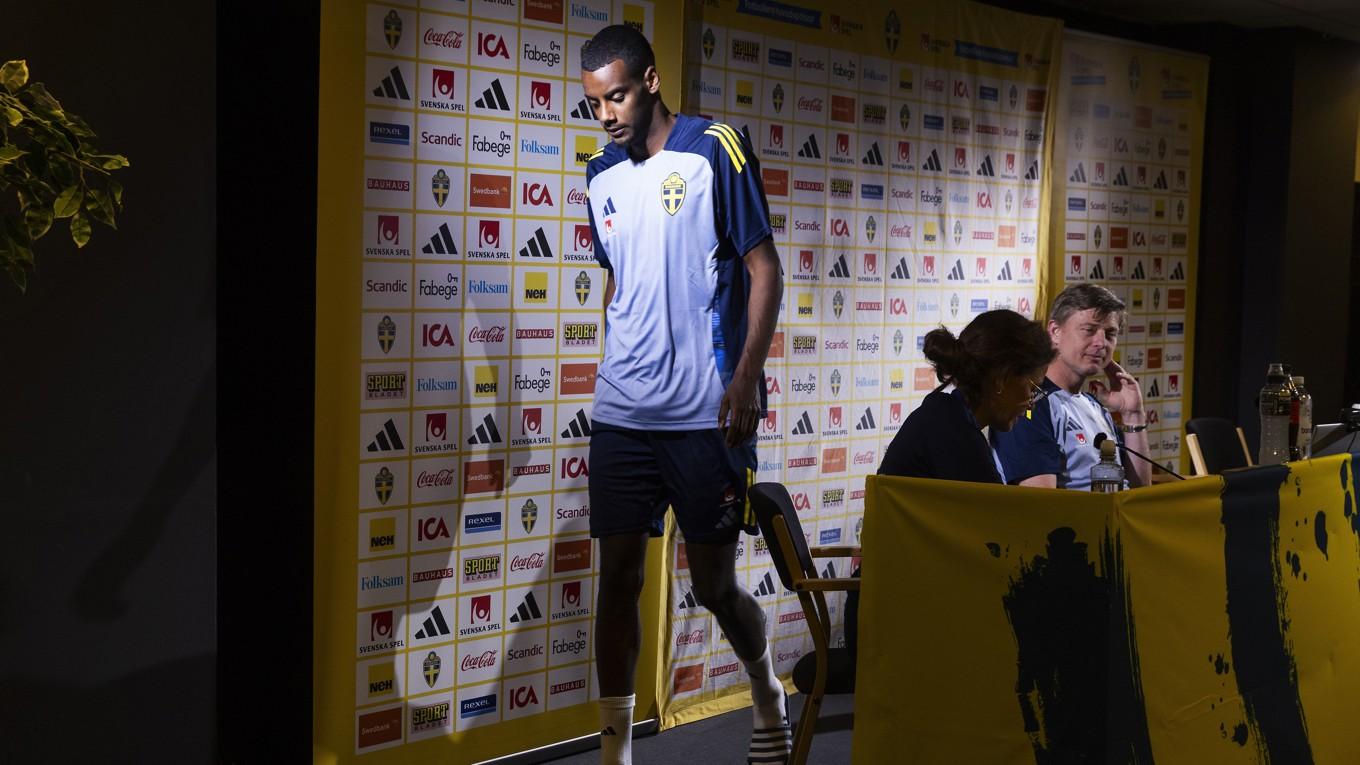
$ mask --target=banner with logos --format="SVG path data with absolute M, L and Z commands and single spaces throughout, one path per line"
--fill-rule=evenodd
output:
M 1057 93 L 1055 168 L 1052 223 L 1055 263 L 1049 278 L 1052 295 L 1074 282 L 1093 282 L 1109 288 L 1128 305 L 1128 321 L 1115 353 L 1116 360 L 1141 381 L 1148 412 L 1150 457 L 1173 470 L 1184 470 L 1181 446 L 1183 423 L 1189 419 L 1197 263 L 1200 181 L 1209 62 L 1205 57 L 1070 31 L 1063 37 L 1062 74 Z
M 849 5 L 823 1 L 714 0 L 692 4 L 685 35 L 685 111 L 727 123 L 747 136 L 757 152 L 786 279 L 784 309 L 767 366 L 770 411 L 758 431 L 759 480 L 787 483 L 812 544 L 854 544 L 860 539 L 866 475 L 874 472 L 903 419 L 938 382 L 920 351 L 925 332 L 943 323 L 957 332 L 977 313 L 1004 306 L 1032 316 L 1044 274 L 1048 128 L 1062 23 L 969 3 L 919 2 L 908 8 L 883 0 Z M 662 725 L 669 726 L 749 703 L 744 670 L 710 615 L 694 602 L 681 539 L 673 535 L 669 555 L 673 565 L 663 646 Z M 739 552 L 739 579 L 764 607 L 776 668 L 784 674 L 813 646 L 797 599 L 778 585 L 763 538 L 743 538 Z M 828 575 L 847 574 L 851 560 L 823 560 Z M 842 596 L 831 596 L 839 642 Z
M 1242 763 L 1356 762 L 1360 751 L 1351 720 L 1360 698 L 1360 654 L 1353 648 L 1360 625 L 1360 545 L 1352 454 L 1206 477 L 1110 495 L 915 479 L 869 478 L 853 756 L 855 762 L 995 762 Z
M 633 24 L 654 40 L 661 65 L 679 72 L 682 19 L 679 4 L 626 0 L 431 0 L 389 3 L 327 0 L 322 9 L 317 264 L 315 734 L 317 761 L 473 762 L 598 731 L 592 630 L 596 553 L 588 534 L 587 453 L 604 281 L 593 255 L 585 208 L 584 162 L 604 138 L 578 82 L 579 48 L 589 36 L 610 23 Z M 644 610 L 653 621 L 659 611 L 660 545 Z M 655 708 L 650 682 L 639 683 L 639 711 Z

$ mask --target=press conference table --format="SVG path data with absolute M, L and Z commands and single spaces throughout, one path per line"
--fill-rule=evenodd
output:
M 1352 722 L 1360 694 L 1360 527 L 1350 454 L 1155 485 L 1111 495 L 906 478 L 870 476 L 864 532 L 854 762 L 987 763 L 1063 762 L 1088 757 L 1090 762 L 1225 763 L 1360 762 L 1360 739 Z

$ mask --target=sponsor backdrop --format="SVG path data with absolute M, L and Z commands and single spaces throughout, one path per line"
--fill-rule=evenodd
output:
M 1116 360 L 1141 381 L 1148 410 L 1150 457 L 1172 469 L 1184 469 L 1181 446 L 1183 422 L 1189 418 L 1198 233 L 1199 190 L 1208 66 L 1204 57 L 1068 31 L 1064 36 L 1056 121 L 1055 168 L 1052 225 L 1055 260 L 1049 279 L 1054 293 L 1071 283 L 1087 281 L 1107 286 L 1130 307 L 1126 331 L 1116 350 Z
M 855 763 L 899 762 L 901 742 L 910 742 L 915 761 L 1021 763 L 1084 761 L 1131 763 L 1339 763 L 1360 761 L 1360 739 L 1354 735 L 1353 711 L 1360 702 L 1360 657 L 1353 647 L 1360 624 L 1360 532 L 1356 520 L 1353 455 L 1341 455 L 1109 495 L 877 477 L 870 479 L 853 752 Z
M 323 4 L 319 156 L 317 411 L 316 741 L 319 760 L 471 762 L 597 731 L 592 624 L 595 548 L 588 536 L 587 453 L 594 376 L 600 350 L 603 277 L 595 264 L 585 211 L 584 164 L 602 138 L 577 78 L 580 43 L 609 23 L 634 24 L 651 38 L 656 27 L 682 29 L 680 4 L 619 0 L 437 0 L 389 4 L 334 1 Z M 663 69 L 680 72 L 679 32 L 656 41 Z M 647 611 L 656 619 L 661 578 L 659 549 Z M 652 688 L 642 683 L 639 710 L 655 708 Z M 671 101 L 679 102 L 678 78 L 671 85 Z
M 910 9 L 879 1 L 838 8 L 831 2 L 786 3 L 719 0 L 693 4 L 685 35 L 685 111 L 723 121 L 745 134 L 758 155 L 785 274 L 785 307 L 767 368 L 770 413 L 758 430 L 759 480 L 786 482 L 812 544 L 855 544 L 861 537 L 865 476 L 873 472 L 903 419 L 938 382 L 920 352 L 923 334 L 942 323 L 958 332 L 976 313 L 1004 306 L 1032 316 L 1044 271 L 1046 148 L 1061 23 L 966 3 L 914 3 Z M 694 602 L 682 542 L 672 534 L 667 565 L 672 573 L 659 664 L 665 673 L 658 690 L 663 727 L 750 703 L 743 670 L 712 618 Z M 763 538 L 747 537 L 740 548 L 739 579 L 765 608 L 776 668 L 785 674 L 812 645 L 798 600 L 779 586 Z M 847 574 L 851 560 L 826 560 L 827 574 Z M 837 641 L 841 640 L 841 596 L 834 596 Z

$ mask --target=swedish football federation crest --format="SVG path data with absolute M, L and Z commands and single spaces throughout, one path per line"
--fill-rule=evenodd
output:
M 394 485 L 394 474 L 385 466 L 379 470 L 374 479 L 374 483 L 375 493 L 380 503 L 385 505 L 390 500 Z
M 711 59 L 716 43 L 715 37 L 711 28 L 705 28 L 702 38 L 702 49 L 705 60 Z
M 1141 65 L 1138 58 L 1135 56 L 1130 58 L 1128 69 L 1129 86 L 1131 93 L 1136 94 L 1140 85 L 1141 75 Z
M 1006 192 L 1004 199 L 1004 209 L 1007 213 L 1011 212 L 1013 205 L 1013 195 L 1012 191 L 1008 189 Z
M 1103 236 L 1102 227 L 1098 225 L 1094 228 L 1093 241 L 1096 248 L 1100 247 Z
M 834 293 L 832 302 L 834 314 L 838 320 L 841 317 L 845 301 L 842 291 L 838 290 Z
M 899 111 L 899 122 L 902 130 L 906 131 L 910 128 L 912 113 L 910 107 L 904 103 Z
M 780 84 L 776 84 L 771 93 L 771 97 L 772 105 L 776 113 L 780 113 L 784 104 L 785 94 L 784 90 Z
M 1012 84 L 1009 89 L 1008 94 L 1008 99 L 1009 107 L 1013 110 L 1017 107 L 1018 101 L 1018 89 L 1016 85 Z
M 1081 127 L 1077 127 L 1073 132 L 1073 145 L 1079 153 L 1082 149 L 1084 144 L 1084 131 Z
M 865 232 L 867 240 L 872 243 L 875 238 L 877 226 L 874 216 L 871 215 L 867 217 L 865 224 Z
M 1161 137 L 1158 141 L 1158 148 L 1157 148 L 1159 160 L 1165 158 L 1167 146 L 1165 138 Z
M 1176 212 L 1177 222 L 1183 222 L 1185 217 L 1185 204 L 1183 200 L 1177 200 Z
M 673 216 L 678 212 L 684 201 L 686 190 L 686 181 L 677 173 L 673 172 L 661 183 L 661 203 L 666 212 Z
M 446 172 L 441 167 L 431 178 L 431 188 L 434 200 L 438 206 L 442 208 L 449 194 L 450 188 L 450 179 Z
M 890 10 L 884 22 L 884 39 L 886 47 L 890 53 L 895 53 L 900 41 L 901 31 L 901 24 L 895 10 Z
M 402 20 L 395 10 L 389 10 L 383 21 L 384 33 L 387 43 L 391 49 L 395 49 L 400 42 L 402 34 L 403 24 Z
M 425 658 L 422 663 L 423 674 L 428 686 L 432 688 L 438 679 L 442 665 L 442 661 L 436 652 L 430 651 Z
M 530 497 L 524 504 L 521 509 L 521 519 L 522 525 L 526 533 L 532 533 L 534 527 L 538 516 L 538 508 L 535 502 Z
M 904 342 L 904 337 L 903 333 L 900 329 L 895 332 L 892 340 L 894 352 L 895 355 L 900 355 L 902 351 Z
M 396 325 L 390 316 L 384 316 L 377 326 L 377 336 L 380 347 L 384 354 L 389 353 L 395 341 L 396 333 Z
M 952 293 L 950 300 L 950 309 L 951 317 L 957 317 L 960 304 L 960 299 L 958 293 Z
M 575 280 L 575 290 L 576 296 L 580 305 L 584 306 L 589 297 L 592 285 L 589 275 L 583 269 L 578 275 Z
M 963 235 L 963 226 L 960 220 L 956 220 L 953 229 L 953 239 L 956 245 L 960 245 Z
M 841 388 L 842 377 L 840 371 L 837 369 L 833 369 L 829 379 L 829 383 L 832 394 L 838 396 Z

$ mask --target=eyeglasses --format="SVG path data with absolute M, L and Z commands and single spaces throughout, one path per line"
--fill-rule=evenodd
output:
M 1027 381 L 1032 389 L 1030 395 L 1029 406 L 1034 407 L 1049 395 L 1049 392 L 1045 390 L 1040 386 L 1029 380 Z

